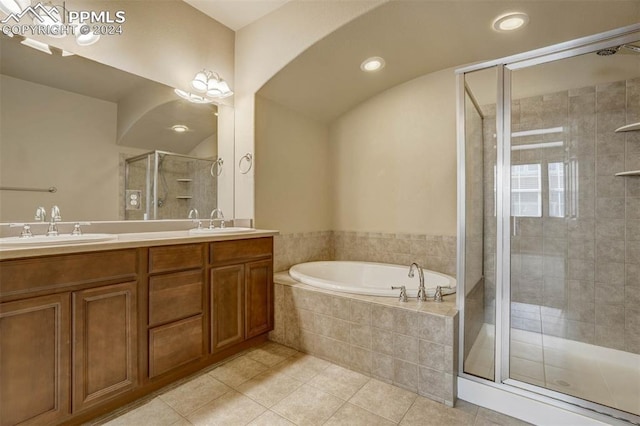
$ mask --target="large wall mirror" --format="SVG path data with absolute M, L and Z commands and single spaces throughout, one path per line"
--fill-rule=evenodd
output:
M 43 205 L 47 210 L 54 204 L 60 207 L 63 221 L 97 221 L 171 219 L 185 219 L 192 207 L 207 213 L 218 206 L 219 182 L 224 181 L 224 161 L 219 159 L 219 116 L 233 117 L 231 106 L 191 103 L 177 96 L 172 87 L 51 47 L 46 52 L 24 44 L 19 37 L 2 37 L 0 41 L 0 222 L 31 222 L 36 208 Z M 227 159 L 228 168 L 234 163 Z

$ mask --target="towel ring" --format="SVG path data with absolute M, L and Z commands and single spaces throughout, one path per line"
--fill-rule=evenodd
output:
M 251 153 L 247 153 L 247 154 L 240 158 L 238 165 L 241 174 L 246 174 L 251 170 L 253 163 L 252 155 Z M 248 163 L 249 167 L 245 170 L 242 169 L 242 163 L 245 158 Z
M 224 161 L 220 156 L 212 165 L 210 171 L 211 176 L 213 177 L 220 176 L 222 172 L 222 167 L 224 163 Z M 217 170 L 214 175 L 214 169 L 218 169 Z

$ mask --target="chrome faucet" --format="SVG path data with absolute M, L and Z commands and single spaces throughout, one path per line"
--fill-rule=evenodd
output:
M 45 222 L 46 220 L 46 212 L 45 208 L 40 206 L 41 207 L 37 207 L 34 219 L 39 222 Z
M 210 216 L 210 220 L 209 229 L 211 229 L 215 228 L 214 224 L 214 220 L 219 220 L 220 222 L 220 228 L 225 228 L 225 221 L 223 213 L 221 209 L 217 208 L 216 208 L 211 212 Z
M 59 235 L 57 227 L 57 222 L 60 222 L 62 220 L 59 208 L 58 206 L 54 205 L 51 210 L 50 218 L 50 222 L 47 233 L 45 234 L 48 236 L 55 236 Z
M 419 274 L 419 283 L 420 281 L 417 297 L 418 301 L 427 301 L 426 291 L 424 281 L 424 274 L 422 268 L 415 262 L 410 265 L 410 268 L 408 276 L 413 279 L 414 275 L 414 268 L 418 270 Z
M 202 222 L 199 218 L 199 213 L 197 209 L 193 208 L 189 211 L 188 215 L 188 219 L 192 219 L 195 224 L 197 224 L 197 229 L 201 229 L 202 227 Z

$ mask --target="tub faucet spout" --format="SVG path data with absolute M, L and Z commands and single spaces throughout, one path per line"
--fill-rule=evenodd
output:
M 418 270 L 419 276 L 419 287 L 417 297 L 418 301 L 426 301 L 427 299 L 425 286 L 424 279 L 424 274 L 422 269 L 417 263 L 413 262 L 410 266 L 408 277 L 413 278 L 414 276 L 414 268 Z

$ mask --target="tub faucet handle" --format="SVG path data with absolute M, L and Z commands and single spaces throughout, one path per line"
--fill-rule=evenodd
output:
M 442 302 L 443 300 L 443 298 L 441 286 L 437 286 L 435 291 L 434 300 L 436 302 Z
M 408 300 L 406 290 L 406 286 L 402 285 L 403 286 L 392 286 L 391 289 L 396 290 L 400 289 L 399 301 L 402 302 L 407 302 Z

